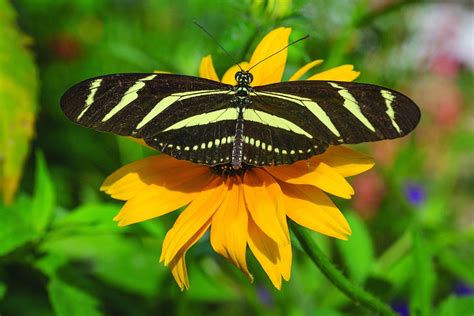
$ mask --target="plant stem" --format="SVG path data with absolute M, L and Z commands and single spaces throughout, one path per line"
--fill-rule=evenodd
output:
M 320 270 L 335 286 L 356 303 L 374 312 L 378 315 L 383 315 L 396 316 L 396 313 L 388 306 L 370 293 L 355 285 L 350 281 L 331 263 L 327 257 L 304 229 L 296 224 L 291 223 L 291 229 L 300 243 L 302 247 L 314 263 Z

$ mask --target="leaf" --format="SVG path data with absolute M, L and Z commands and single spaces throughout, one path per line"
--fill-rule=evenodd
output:
M 437 311 L 436 315 L 439 316 L 467 315 L 474 315 L 474 296 L 464 297 L 449 296 L 446 300 L 441 303 Z
M 458 278 L 467 282 L 472 286 L 474 286 L 474 275 L 472 272 L 472 260 L 469 260 L 469 258 L 463 258 L 459 251 L 447 249 L 445 249 L 436 254 L 437 260 L 442 267 L 450 272 Z
M 120 208 L 117 204 L 99 203 L 92 203 L 90 204 L 82 205 L 69 213 L 68 215 L 62 218 L 55 221 L 53 225 L 55 229 L 69 226 L 73 228 L 81 226 L 107 226 L 115 228 L 118 228 L 117 224 L 113 221 L 113 217 L 119 212 Z
M 410 310 L 413 315 L 427 316 L 431 315 L 431 308 L 433 296 L 433 291 L 435 284 L 436 278 L 429 246 L 428 242 L 422 237 L 420 232 L 414 229 L 413 234 L 413 248 L 414 264 L 413 268 L 416 272 L 412 275 Z
M 35 230 L 39 233 L 44 231 L 52 218 L 55 204 L 55 194 L 53 186 L 43 154 L 41 152 L 37 152 L 36 157 L 36 165 L 35 186 L 31 211 L 31 219 Z
M 8 206 L 0 204 L 0 256 L 4 255 L 16 249 L 36 237 L 37 235 L 31 224 L 30 211 L 32 203 L 29 197 L 20 195 L 14 204 Z
M 56 315 L 61 316 L 79 316 L 88 315 L 88 316 L 103 315 L 98 309 L 99 304 L 96 298 L 83 291 L 64 282 L 57 277 L 53 277 L 47 287 L 50 300 Z
M 348 268 L 351 277 L 357 284 L 363 284 L 371 271 L 374 263 L 374 253 L 373 246 L 369 232 L 365 224 L 355 212 L 351 212 L 345 215 L 350 224 L 353 234 L 349 237 L 347 241 L 337 240 L 336 244 Z
M 1 282 L 0 283 L 0 300 L 2 300 L 7 290 L 7 285 L 5 283 Z
M 30 40 L 21 32 L 15 24 L 15 13 L 8 1 L 0 1 L 0 8 L 0 194 L 2 194 L 4 203 L 9 204 L 11 203 L 18 186 L 22 171 L 23 164 L 27 155 L 30 141 L 33 135 L 35 115 L 37 108 L 37 92 L 38 88 L 37 71 L 31 54 L 26 47 Z
M 216 302 L 229 301 L 237 298 L 237 290 L 229 283 L 224 281 L 221 276 L 219 282 L 216 278 L 216 271 L 215 262 L 212 260 L 204 260 L 200 267 L 197 264 L 189 265 L 189 273 L 191 286 L 190 287 L 186 294 L 187 298 L 191 300 Z
M 125 164 L 142 159 L 144 158 L 143 149 L 144 147 L 133 140 L 127 137 L 116 137 L 118 145 L 122 164 Z
M 135 239 L 126 238 L 114 233 L 99 233 L 91 234 L 89 230 L 89 233 L 72 235 L 62 235 L 61 238 L 49 239 L 44 242 L 41 246 L 41 250 L 47 252 L 51 255 L 63 256 L 73 260 L 83 261 L 92 266 L 93 273 L 99 278 L 108 283 L 121 288 L 127 291 L 147 296 L 153 295 L 158 290 L 159 282 L 167 273 L 166 268 L 159 264 L 158 259 L 160 241 L 156 240 L 142 240 L 138 243 Z

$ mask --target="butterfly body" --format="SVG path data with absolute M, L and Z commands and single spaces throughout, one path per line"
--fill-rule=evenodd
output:
M 142 138 L 148 145 L 174 157 L 210 166 L 223 173 L 242 170 L 255 166 L 266 166 L 292 163 L 324 152 L 329 145 L 350 144 L 396 138 L 406 135 L 417 126 L 420 116 L 419 109 L 413 101 L 399 92 L 381 87 L 367 84 L 332 81 L 299 81 L 278 83 L 261 86 L 252 86 L 252 73 L 240 70 L 235 77 L 237 84 L 231 85 L 196 77 L 168 74 L 113 74 L 86 80 L 71 87 L 61 98 L 61 107 L 68 118 L 80 125 L 120 135 Z

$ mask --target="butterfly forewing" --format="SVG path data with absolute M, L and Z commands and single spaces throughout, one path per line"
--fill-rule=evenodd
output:
M 415 103 L 403 94 L 389 89 L 367 84 L 344 82 L 310 81 L 296 81 L 255 87 L 256 106 L 266 112 L 274 113 L 289 120 L 309 134 L 308 138 L 328 144 L 350 144 L 401 137 L 412 131 L 418 123 L 420 118 L 420 112 Z
M 193 161 L 206 162 L 219 161 L 221 157 L 216 157 L 216 146 L 212 148 L 213 152 L 211 156 L 207 147 L 211 139 L 215 144 L 217 138 L 229 137 L 233 135 L 228 126 L 219 124 L 210 125 L 213 121 L 222 122 L 236 119 L 232 112 L 233 108 L 231 101 L 233 97 L 230 93 L 230 86 L 221 83 L 200 78 L 176 75 L 156 74 L 116 74 L 89 79 L 78 84 L 69 89 L 63 96 L 61 100 L 61 107 L 68 118 L 84 126 L 121 135 L 144 138 L 147 143 L 157 149 L 177 157 Z M 205 148 L 201 149 L 203 143 L 207 144 Z M 199 150 L 192 151 L 197 145 Z M 215 157 L 208 160 L 204 157 Z M 186 152 L 184 148 L 192 148 Z

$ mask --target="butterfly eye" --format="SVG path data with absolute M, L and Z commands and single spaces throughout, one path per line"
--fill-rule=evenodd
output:
M 241 81 L 242 74 L 239 70 L 237 73 L 236 71 L 235 78 L 235 79 L 237 82 Z
M 253 75 L 251 73 L 247 73 L 247 82 L 250 83 L 253 81 Z

